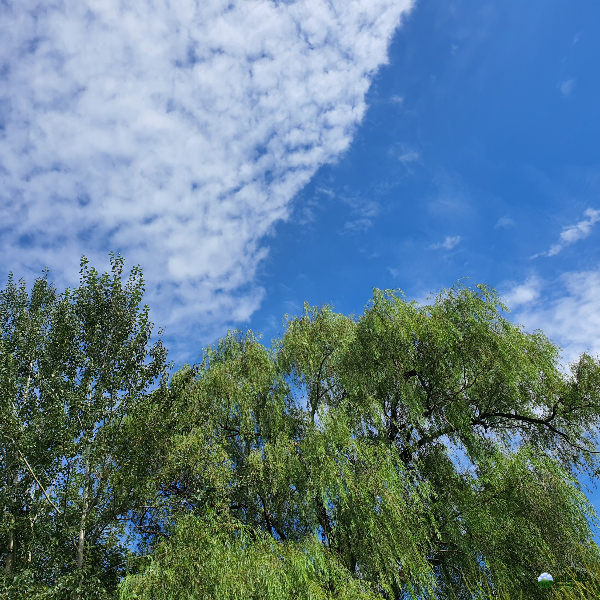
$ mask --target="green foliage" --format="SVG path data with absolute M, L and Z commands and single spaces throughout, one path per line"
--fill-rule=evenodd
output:
M 208 514 L 203 519 L 187 514 L 178 524 L 175 534 L 168 544 L 160 543 L 156 549 L 156 558 L 142 575 L 128 577 L 121 586 L 119 598 L 124 599 L 151 596 L 157 600 L 227 597 L 231 600 L 297 598 L 376 599 L 375 595 L 354 579 L 316 539 L 305 539 L 302 543 L 294 542 L 281 545 L 263 532 L 252 536 L 247 526 L 234 527 Z M 329 587 L 337 590 L 332 596 Z
M 539 331 L 529 335 L 500 316 L 503 307 L 491 289 L 478 285 L 475 291 L 457 286 L 440 294 L 433 306 L 420 307 L 374 289 L 374 305 L 357 321 L 305 305 L 304 317 L 289 322 L 284 337 L 267 353 L 249 332 L 244 337 L 228 333 L 216 351 L 208 350 L 197 376 L 169 402 L 180 425 L 171 451 L 157 477 L 169 482 L 176 498 L 191 501 L 190 515 L 210 506 L 235 531 L 267 532 L 282 557 L 287 548 L 324 535 L 320 547 L 371 591 L 392 599 L 408 594 L 472 597 L 461 574 L 478 558 L 485 562 L 474 570 L 477 586 L 490 581 L 510 593 L 542 598 L 536 579 L 542 568 L 556 568 L 567 557 L 576 565 L 599 558 L 585 516 L 596 517 L 592 507 L 577 487 L 570 469 L 583 454 L 588 465 L 591 443 L 581 435 L 598 424 L 598 364 L 584 354 L 568 380 L 557 369 L 558 349 Z M 199 556 L 193 543 L 184 550 L 173 547 L 169 564 L 154 556 L 153 568 L 125 581 L 121 588 L 126 597 L 152 598 L 161 590 L 165 598 L 197 593 L 189 582 L 195 579 L 184 565 L 205 563 L 213 552 L 229 565 L 228 572 L 239 573 L 216 548 Z M 459 472 L 450 459 L 444 436 L 464 449 L 476 472 Z M 288 592 L 283 584 L 275 592 L 263 581 L 252 597 L 310 597 L 308 590 Z M 234 589 L 219 575 L 207 598 L 235 597 Z M 292 398 L 286 376 L 306 390 L 306 411 Z M 259 575 L 235 575 L 233 581 L 261 582 Z M 512 432 L 520 433 L 521 448 L 511 452 Z M 232 555 L 247 557 L 256 540 Z M 286 569 L 272 566 L 272 582 Z M 264 560 L 245 558 L 248 567 Z M 342 593 L 339 584 L 325 593 Z M 316 587 L 323 582 L 311 572 Z
M 163 389 L 166 384 L 166 351 L 159 340 L 148 352 L 146 348 L 153 326 L 148 321 L 148 305 L 137 315 L 144 284 L 138 267 L 123 290 L 120 278 L 124 259 L 111 256 L 113 279 L 88 270 L 85 256 L 81 262 L 81 285 L 72 294 L 68 288 L 60 298 L 44 278 L 36 281 L 29 299 L 23 280 L 17 290 L 10 273 L 8 287 L 0 293 L 0 445 L 4 459 L 0 464 L 2 520 L 2 551 L 6 553 L 5 571 L 13 586 L 48 586 L 53 598 L 80 586 L 75 598 L 95 597 L 114 591 L 125 570 L 128 551 L 120 541 L 125 525 L 120 518 L 135 506 L 141 489 L 136 478 L 142 458 L 137 451 L 121 452 L 128 444 L 121 423 L 126 415 L 133 415 L 148 386 L 160 375 Z
M 473 589 L 532 599 L 547 597 L 536 581 L 541 571 L 559 572 L 565 561 L 575 572 L 600 563 L 600 549 L 592 542 L 587 516 L 594 522 L 596 513 L 580 489 L 573 471 L 585 467 L 597 474 L 590 437 L 600 417 L 600 363 L 584 353 L 567 378 L 558 369 L 559 350 L 540 330 L 530 334 L 501 317 L 503 306 L 491 287 L 457 285 L 440 293 L 431 306 L 408 303 L 392 291 L 373 290 L 373 303 L 358 320 L 304 304 L 304 316 L 287 320 L 285 335 L 266 350 L 251 333 L 230 332 L 193 367 L 186 365 L 151 393 L 144 391 L 150 379 L 163 373 L 165 348 L 155 346 L 152 366 L 142 365 L 149 328 L 146 309 L 135 330 L 133 317 L 143 288 L 122 293 L 120 285 L 92 275 L 69 302 L 38 301 L 39 312 L 11 309 L 39 337 L 28 343 L 25 325 L 2 327 L 2 443 L 8 457 L 0 497 L 6 508 L 1 534 L 5 548 L 12 531 L 21 550 L 10 586 L 37 598 L 106 593 L 111 600 L 242 599 L 473 598 Z M 127 520 L 141 538 L 137 552 L 128 551 L 118 540 Z M 84 529 L 87 543 L 85 567 L 77 570 L 75 536 Z M 451 446 L 463 448 L 470 468 L 458 468 L 450 458 Z M 291 393 L 291 382 L 305 392 L 305 403 Z M 42 492 L 52 484 L 56 507 Z M 68 477 L 51 482 L 61 466 Z M 27 395 L 32 388 L 41 389 L 39 400 Z M 10 406 L 11 399 L 20 399 L 21 413 Z M 38 556 L 27 562 L 26 550 Z M 39 471 L 38 488 L 31 476 Z

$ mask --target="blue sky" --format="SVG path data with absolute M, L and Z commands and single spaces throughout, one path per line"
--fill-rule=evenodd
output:
M 169 358 L 179 364 L 199 361 L 202 349 L 235 328 L 262 333 L 265 346 L 283 330 L 283 315 L 301 315 L 303 303 L 332 305 L 337 313 L 361 315 L 373 289 L 398 289 L 419 302 L 464 277 L 496 287 L 512 311 L 507 317 L 532 331 L 538 327 L 563 348 L 563 368 L 583 351 L 600 354 L 600 179 L 599 114 L 600 4 L 592 1 L 465 1 L 356 0 L 246 1 L 139 0 L 130 4 L 115 0 L 0 0 L 0 281 L 6 282 L 10 270 L 30 287 L 46 265 L 59 290 L 79 285 L 79 260 L 83 253 L 99 271 L 109 270 L 109 251 L 125 256 L 125 272 L 140 263 L 147 283 L 145 298 L 157 329 L 164 326 Z M 588 496 L 600 514 L 600 494 L 591 487 Z

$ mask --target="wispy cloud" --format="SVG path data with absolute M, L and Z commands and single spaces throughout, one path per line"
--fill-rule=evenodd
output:
M 306 198 L 302 204 L 296 204 L 292 218 L 295 224 L 305 227 L 307 229 L 314 230 L 312 225 L 316 220 L 316 209 L 321 209 L 323 206 L 322 196 L 324 195 L 330 198 L 335 197 L 335 192 L 329 189 L 317 187 L 314 194 L 311 198 L 307 199 Z
M 581 239 L 585 238 L 590 234 L 595 223 L 600 220 L 600 210 L 588 209 L 583 214 L 589 218 L 572 226 L 564 227 L 560 237 L 560 242 L 552 246 L 548 252 L 534 255 L 532 258 L 540 256 L 553 256 L 559 253 L 565 247 L 572 244 Z
M 561 92 L 564 96 L 569 96 L 572 92 L 575 85 L 576 81 L 575 79 L 570 79 L 566 81 L 559 83 L 559 88 Z
M 372 221 L 366 218 L 362 218 L 352 221 L 347 221 L 344 225 L 343 232 L 359 233 L 366 231 L 372 227 Z
M 569 272 L 562 275 L 560 280 L 566 289 L 564 295 L 543 305 L 523 306 L 522 310 L 512 316 L 514 321 L 524 325 L 527 331 L 542 330 L 552 340 L 561 346 L 562 350 L 561 368 L 567 373 L 569 363 L 578 359 L 581 353 L 587 352 L 594 356 L 600 355 L 600 304 L 597 300 L 600 296 L 600 271 L 586 271 L 584 272 Z M 533 283 L 531 287 L 535 289 L 537 284 Z
M 380 252 L 376 251 L 371 251 L 367 248 L 363 247 L 359 247 L 361 248 L 358 248 L 358 252 L 362 254 L 369 254 L 366 257 L 367 260 L 371 260 L 375 258 L 377 258 L 381 256 Z
M 365 201 L 361 196 L 353 196 L 341 195 L 340 199 L 351 207 L 351 212 L 359 218 L 346 222 L 343 228 L 339 233 L 343 235 L 347 233 L 358 233 L 363 232 L 371 228 L 373 224 L 372 218 L 380 214 L 381 208 L 381 204 L 373 200 Z
M 403 143 L 395 143 L 388 151 L 388 155 L 396 158 L 406 166 L 412 163 L 420 161 L 420 155 L 418 151 L 414 149 Z
M 324 188 L 319 187 L 315 189 L 317 192 L 322 193 L 330 197 L 331 198 L 335 196 L 335 193 L 331 190 Z
M 297 316 L 302 314 L 303 306 L 302 302 L 295 300 L 284 300 L 283 303 L 283 308 L 285 313 L 290 315 Z
M 433 182 L 437 189 L 437 193 L 427 205 L 428 211 L 435 217 L 445 219 L 459 219 L 463 221 L 471 216 L 472 212 L 472 206 L 471 193 L 461 174 L 454 171 L 444 170 L 440 170 L 433 175 Z
M 461 240 L 460 236 L 451 237 L 446 235 L 444 242 L 430 246 L 431 249 L 438 249 L 442 248 L 448 250 L 454 248 Z
M 498 228 L 505 228 L 510 227 L 515 225 L 515 223 L 513 219 L 506 217 L 501 217 L 497 222 L 494 227 L 495 229 Z
M 398 157 L 398 160 L 404 164 L 410 163 L 413 162 L 418 161 L 420 157 L 419 153 L 416 151 L 413 150 L 405 152 Z
M 4 133 L 0 143 L 0 163 L 3 169 L 0 190 L 0 249 L 3 267 L 31 280 L 46 264 L 57 287 L 78 285 L 79 256 L 84 253 L 98 269 L 108 268 L 108 251 L 122 252 L 127 266 L 142 264 L 154 321 L 186 349 L 190 339 L 214 339 L 228 322 L 246 322 L 259 307 L 266 291 L 253 283 L 258 265 L 269 253 L 260 243 L 276 222 L 290 218 L 289 203 L 323 164 L 339 159 L 366 111 L 365 94 L 379 66 L 387 63 L 387 46 L 413 0 L 301 0 L 293 3 L 253 0 L 232 4 L 227 0 L 138 3 L 128 11 L 114 0 L 93 4 L 64 0 L 61 10 L 51 4 L 34 14 L 26 1 L 0 6 L 0 65 L 4 65 L 0 101 L 7 108 Z

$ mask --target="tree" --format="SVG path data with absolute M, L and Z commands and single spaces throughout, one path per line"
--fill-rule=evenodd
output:
M 572 474 L 583 466 L 599 475 L 589 434 L 597 427 L 600 414 L 600 363 L 584 353 L 566 378 L 558 369 L 559 351 L 540 330 L 529 334 L 500 316 L 504 306 L 493 289 L 479 284 L 474 291 L 459 284 L 441 293 L 430 307 L 405 302 L 395 294 L 374 289 L 373 304 L 358 321 L 304 304 L 304 317 L 288 321 L 286 334 L 268 351 L 249 333 L 229 332 L 215 350 L 207 349 L 198 368 L 185 367 L 172 393 L 157 397 L 153 409 L 168 434 L 153 456 L 155 493 L 171 508 L 169 523 L 161 529 L 158 516 L 151 530 L 161 534 L 144 569 L 120 582 L 119 598 L 168 599 L 192 597 L 229 598 L 401 598 L 405 595 L 470 598 L 462 576 L 473 559 L 479 563 L 478 580 L 533 599 L 544 597 L 535 580 L 541 571 L 564 570 L 566 558 L 574 570 L 600 561 L 586 517 L 597 517 Z M 463 448 L 475 472 L 460 470 L 451 462 L 449 442 Z M 286 379 L 291 377 L 307 391 L 306 410 L 293 397 Z M 520 446 L 514 450 L 514 432 L 520 435 Z
M 121 285 L 122 259 L 112 260 L 113 280 L 88 271 L 83 257 L 81 287 L 60 297 L 40 279 L 30 297 L 11 283 L 0 297 L 0 463 L 5 598 L 179 598 L 189 596 L 220 598 L 401 598 L 404 594 L 468 598 L 462 575 L 471 559 L 479 561 L 478 579 L 534 599 L 542 595 L 535 582 L 539 572 L 600 562 L 585 516 L 596 516 L 572 475 L 575 469 L 594 466 L 589 435 L 598 424 L 600 364 L 584 353 L 566 378 L 557 369 L 558 349 L 539 331 L 529 334 L 500 317 L 501 302 L 490 288 L 444 290 L 433 305 L 421 307 L 375 289 L 373 304 L 358 321 L 305 305 L 305 316 L 288 322 L 286 334 L 267 352 L 249 332 L 244 336 L 229 333 L 216 350 L 207 349 L 201 365 L 181 368 L 166 386 L 166 351 L 159 341 L 149 352 L 152 362 L 145 364 L 152 324 L 148 323 L 148 306 L 137 316 L 144 284 L 138 268 L 124 291 Z M 142 535 L 145 554 L 133 555 L 120 540 L 128 521 Z M 447 440 L 465 449 L 475 473 L 458 471 L 450 459 Z M 289 377 L 306 390 L 306 409 L 290 393 Z M 160 386 L 148 393 L 147 386 L 160 375 Z M 520 446 L 514 451 L 512 432 L 520 433 Z M 125 565 L 129 574 L 116 590 Z
M 32 505 L 35 501 L 32 487 L 35 482 L 18 449 L 27 447 L 30 462 L 43 472 L 55 469 L 57 461 L 56 450 L 62 439 L 62 424 L 45 417 L 50 413 L 49 406 L 36 406 L 40 400 L 34 394 L 33 375 L 33 360 L 43 337 L 43 324 L 48 318 L 56 298 L 55 290 L 42 279 L 37 280 L 33 288 L 31 303 L 23 284 L 18 291 L 13 284 L 11 273 L 8 287 L 2 294 L 0 332 L 0 357 L 1 361 L 0 391 L 2 402 L 2 416 L 0 424 L 3 444 L 2 493 L 2 504 L 4 508 L 3 532 L 6 536 L 4 572 L 9 576 L 14 572 L 18 552 L 27 548 L 27 563 L 31 564 L 31 547 L 24 543 L 27 536 L 33 534 L 33 529 L 41 514 L 39 503 L 35 510 Z M 39 436 L 40 430 L 47 433 L 43 440 Z M 47 481 L 45 486 L 52 490 L 52 483 Z
M 122 517 L 136 505 L 137 498 L 144 495 L 143 480 L 136 477 L 144 468 L 142 450 L 127 445 L 130 431 L 121 426 L 127 414 L 130 418 L 148 400 L 147 388 L 160 376 L 160 384 L 154 395 L 166 390 L 166 351 L 160 340 L 147 350 L 153 326 L 148 320 L 148 305 L 137 314 L 144 287 L 141 269 L 135 267 L 124 290 L 120 281 L 124 260 L 111 254 L 112 283 L 107 272 L 99 278 L 95 269 L 88 270 L 86 257 L 81 258 L 81 285 L 72 294 L 68 288 L 59 299 L 53 287 L 38 278 L 29 301 L 24 281 L 17 291 L 10 275 L 8 287 L 0 296 L 1 335 L 0 352 L 0 445 L 5 459 L 2 466 L 3 546 L 5 558 L 5 583 L 12 597 L 23 590 L 23 583 L 11 584 L 15 577 L 21 582 L 27 580 L 34 586 L 50 587 L 53 597 L 98 598 L 112 594 L 124 570 L 129 552 L 120 539 L 125 533 Z

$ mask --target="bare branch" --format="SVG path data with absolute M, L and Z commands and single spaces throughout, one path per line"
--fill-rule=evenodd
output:
M 25 463 L 30 473 L 46 497 L 48 501 L 56 511 L 61 517 L 63 513 L 58 509 L 50 499 L 46 491 L 42 485 L 37 478 L 30 466 L 27 460 L 21 452 L 17 445 L 13 439 L 7 436 L 13 443 L 16 447 L 17 451 Z
M 520 415 L 516 415 L 509 413 L 483 413 L 478 420 L 473 420 L 472 425 L 484 424 L 483 419 L 490 417 L 499 417 L 521 421 L 533 424 L 539 424 L 547 426 L 551 431 L 564 438 L 572 446 L 582 451 L 594 454 L 600 454 L 600 452 L 591 451 L 581 447 L 571 441 L 569 435 L 562 432 L 553 427 L 549 422 L 554 418 L 555 412 L 554 409 L 552 416 L 545 420 L 528 417 Z

